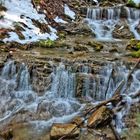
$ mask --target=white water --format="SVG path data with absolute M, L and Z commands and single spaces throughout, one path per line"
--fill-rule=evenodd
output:
M 129 71 L 125 66 L 121 65 L 116 66 L 115 64 L 109 64 L 105 66 L 104 66 L 100 72 L 100 73 L 95 76 L 93 76 L 87 69 L 87 67 L 85 71 L 82 71 L 86 74 L 85 79 L 83 85 L 83 94 L 82 92 L 83 97 L 90 101 L 94 104 L 99 101 L 100 101 L 111 98 L 119 85 L 124 79 L 125 83 L 126 83 L 128 74 L 129 74 Z M 129 112 L 131 105 L 139 101 L 140 100 L 134 99 L 134 101 L 131 97 L 131 95 L 135 95 L 140 89 L 140 70 L 136 70 L 136 71 L 132 76 L 131 84 L 127 90 L 127 91 L 124 90 L 126 86 L 126 84 L 124 86 L 122 89 L 120 95 L 121 93 L 123 97 L 123 101 L 122 101 L 124 104 L 122 108 L 116 115 L 115 123 L 118 132 L 122 132 L 121 131 L 125 126 L 124 122 L 123 124 L 123 119 Z M 111 79 L 110 76 L 112 70 L 113 68 L 113 73 L 111 77 Z M 110 81 L 108 85 L 109 77 L 110 79 Z M 118 106 L 119 108 L 119 103 Z
M 121 7 L 104 8 L 100 8 L 96 7 L 94 9 L 92 8 L 88 8 L 87 11 L 87 15 L 86 19 L 85 19 L 88 24 L 91 28 L 95 34 L 97 39 L 100 40 L 111 40 L 113 39 L 112 34 L 113 30 L 115 29 L 115 25 L 120 22 L 121 18 L 120 16 L 122 13 Z M 140 10 L 132 8 L 124 7 L 124 10 L 125 10 L 127 14 L 126 17 L 127 23 L 130 29 L 130 30 L 134 35 L 136 39 L 140 39 L 140 35 L 137 31 L 136 29 L 140 23 Z
M 23 109 L 33 114 L 45 114 L 47 115 L 43 118 L 39 118 L 36 120 L 29 120 L 32 122 L 41 121 L 45 119 L 47 124 L 51 122 L 51 124 L 55 122 L 64 122 L 75 116 L 79 112 L 83 105 L 81 105 L 74 97 L 75 89 L 74 82 L 75 84 L 74 74 L 70 73 L 66 70 L 65 69 L 64 65 L 60 64 L 60 66 L 53 70 L 55 71 L 51 74 L 52 76 L 52 82 L 51 89 L 47 91 L 46 92 L 43 96 L 38 96 L 32 89 L 32 87 L 30 83 L 30 77 L 27 66 L 23 63 L 22 65 L 21 63 L 18 69 L 14 61 L 8 61 L 5 65 L 3 69 L 2 73 L 0 77 L 0 100 L 1 104 L 0 109 L 0 122 L 6 121 L 4 120 L 12 117 L 19 110 Z
M 76 74 L 71 72 L 71 68 L 67 68 L 61 63 L 58 67 L 54 68 L 52 75 L 51 73 L 52 81 L 51 88 L 45 92 L 44 96 L 38 96 L 32 89 L 30 81 L 30 75 L 27 67 L 24 63 L 17 66 L 14 61 L 8 61 L 5 65 L 1 73 L 0 80 L 0 104 L 1 102 L 0 111 L 0 122 L 4 122 L 8 119 L 12 118 L 12 116 L 16 116 L 16 113 L 21 110 L 25 110 L 33 114 L 35 119 L 26 118 L 30 123 L 35 124 L 39 127 L 46 127 L 50 126 L 53 122 L 65 122 L 71 119 L 78 114 L 84 105 L 78 102 L 75 96 L 76 94 Z M 109 65 L 103 66 L 99 74 L 93 76 L 90 66 L 84 65 L 79 68 L 81 68 L 79 72 L 84 74 L 85 78 L 83 82 L 82 98 L 91 101 L 91 103 L 96 103 L 103 100 L 108 99 L 112 97 L 114 92 L 117 88 L 122 80 L 127 81 L 127 76 L 129 71 L 126 67 L 121 64 L 118 65 L 114 64 L 107 64 Z M 116 121 L 117 127 L 119 133 L 124 126 L 122 121 L 124 116 L 128 113 L 131 105 L 139 100 L 136 99 L 132 100 L 131 96 L 134 95 L 140 90 L 140 70 L 136 70 L 133 74 L 131 84 L 125 93 L 124 91 L 126 84 L 120 93 L 123 95 L 123 102 L 124 104 L 122 109 L 117 113 L 115 121 Z M 113 73 L 108 84 L 108 82 L 112 69 L 114 69 Z M 41 115 L 40 117 L 36 117 L 36 115 Z
M 128 19 L 127 17 L 128 20 L 130 31 L 132 31 L 136 39 L 140 39 L 140 33 L 138 33 L 136 29 L 139 24 L 140 27 L 140 10 L 138 10 L 131 8 L 125 7 L 125 8 L 127 12 L 127 15 Z

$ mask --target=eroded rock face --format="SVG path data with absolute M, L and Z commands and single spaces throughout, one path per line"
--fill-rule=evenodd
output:
M 103 106 L 101 107 L 90 116 L 88 120 L 88 127 L 93 128 L 98 128 L 103 126 L 109 124 L 112 119 L 113 115 L 112 111 L 105 106 Z
M 129 26 L 128 26 L 126 21 L 124 20 L 125 21 L 122 20 L 119 22 L 118 23 L 115 27 L 115 28 L 113 32 L 113 38 L 122 39 L 122 38 L 125 39 L 130 39 L 134 37 L 133 33 L 131 32 L 130 31 Z
M 137 31 L 140 35 L 140 21 L 138 25 L 136 28 Z
M 57 140 L 65 135 L 68 135 L 64 138 L 68 139 L 72 139 L 71 138 L 75 139 L 79 136 L 80 132 L 80 130 L 78 129 L 73 133 L 69 135 L 66 134 L 69 134 L 76 126 L 76 124 L 54 124 L 52 127 L 50 134 L 50 139 L 53 140 Z

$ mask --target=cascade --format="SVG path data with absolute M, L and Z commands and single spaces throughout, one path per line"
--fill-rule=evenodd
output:
M 31 77 L 28 71 L 28 67 L 23 63 L 17 66 L 16 62 L 12 61 L 8 61 L 5 65 L 1 73 L 0 80 L 0 100 L 1 104 L 0 111 L 0 122 L 8 118 L 12 117 L 13 114 L 22 108 L 34 114 L 36 119 L 30 120 L 32 122 L 40 122 L 45 119 L 44 125 L 50 125 L 55 122 L 64 122 L 69 120 L 79 113 L 84 106 L 84 104 L 79 102 L 76 97 L 76 88 L 77 83 L 76 78 L 76 73 L 80 73 L 84 75 L 84 79 L 82 85 L 82 91 L 81 95 L 83 99 L 90 100 L 93 104 L 112 97 L 114 92 L 122 80 L 127 81 L 127 76 L 129 71 L 124 65 L 120 64 L 116 65 L 117 64 L 108 64 L 102 67 L 100 71 L 95 75 L 93 75 L 91 67 L 87 65 L 82 64 L 79 68 L 79 72 L 73 73 L 72 66 L 66 66 L 62 63 L 59 64 L 59 66 L 54 67 L 54 69 L 50 76 L 51 76 L 51 86 L 44 94 L 40 96 L 34 91 L 32 89 Z M 140 89 L 140 70 L 137 70 L 133 73 L 131 81 L 132 82 L 128 89 L 124 92 L 125 86 L 121 93 L 124 97 L 125 104 L 121 110 L 116 114 L 116 119 L 115 119 L 117 126 L 118 133 L 124 126 L 122 122 L 123 118 L 128 112 L 131 106 L 135 101 L 132 100 L 131 95 L 135 95 Z M 36 116 L 44 113 L 44 116 L 38 116 Z
M 45 94 L 41 96 L 39 96 L 32 90 L 32 86 L 30 82 L 31 80 L 29 72 L 27 67 L 24 63 L 20 64 L 19 68 L 18 69 L 14 61 L 8 61 L 5 65 L 1 73 L 0 80 L 0 100 L 1 104 L 0 111 L 0 121 L 2 121 L 6 118 L 8 118 L 12 116 L 16 110 L 21 108 L 21 107 L 29 111 L 29 112 L 38 114 L 38 112 L 51 115 L 48 118 L 48 119 L 50 123 L 49 125 L 59 120 L 61 122 L 66 121 L 72 117 L 73 117 L 78 113 L 82 106 L 74 97 L 75 91 L 75 74 L 69 72 L 71 71 L 65 69 L 65 66 L 61 64 L 56 68 L 54 68 L 54 70 L 52 74 L 51 73 L 52 81 L 51 88 L 45 92 Z
M 60 64 L 60 65 L 52 75 L 52 84 L 51 91 L 55 97 L 71 98 L 74 97 L 75 93 L 75 74 L 71 73 L 67 70 L 65 70 L 65 66 L 62 64 Z
M 86 21 L 91 28 L 92 30 L 95 34 L 97 39 L 100 40 L 109 40 L 113 39 L 112 34 L 113 30 L 115 29 L 115 25 L 116 25 L 120 22 L 121 18 L 126 18 L 126 20 L 131 32 L 133 33 L 136 39 L 140 39 L 140 34 L 137 30 L 140 23 L 140 11 L 138 9 L 125 7 L 124 8 L 120 7 L 102 8 L 96 7 L 94 8 L 88 8 L 87 11 Z M 124 14 L 124 13 L 126 13 L 125 17 Z
M 140 32 L 137 31 L 138 26 L 140 26 L 140 11 L 133 8 L 131 8 L 125 7 L 125 9 L 127 12 L 127 17 L 129 25 L 130 31 L 133 32 L 134 35 L 136 39 L 140 39 Z

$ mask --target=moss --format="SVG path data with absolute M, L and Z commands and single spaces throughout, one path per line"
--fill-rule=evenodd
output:
M 103 49 L 103 45 L 99 43 L 93 41 L 89 41 L 91 42 L 88 42 L 88 45 L 92 47 L 95 51 L 101 51 Z
M 47 40 L 41 40 L 38 42 L 37 43 L 38 46 L 41 47 L 46 48 L 50 48 L 54 47 L 54 43 L 55 45 L 54 41 L 53 41 L 49 39 Z
M 140 58 L 140 50 L 136 51 L 135 51 L 131 53 L 131 56 L 136 58 Z
M 126 48 L 126 49 L 131 50 L 133 50 L 138 51 L 140 48 L 140 41 L 139 40 L 131 39 L 129 43 Z
M 140 50 L 140 43 L 139 41 L 136 45 L 137 49 Z

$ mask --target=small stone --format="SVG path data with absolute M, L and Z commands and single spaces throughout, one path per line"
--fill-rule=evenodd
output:
M 53 124 L 52 129 L 51 127 L 50 138 L 52 140 L 57 140 L 62 137 L 65 136 L 67 136 L 64 138 L 68 139 L 72 139 L 71 138 L 75 139 L 79 136 L 80 132 L 80 131 L 79 127 L 74 133 L 70 134 L 70 133 L 76 126 L 76 124 Z

